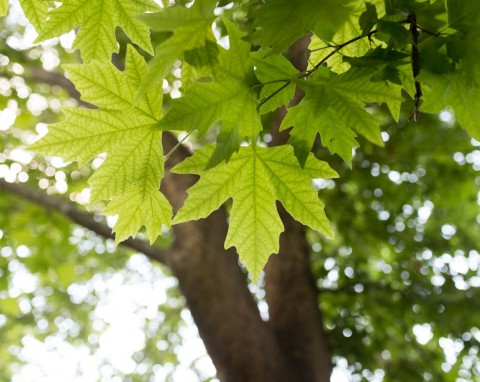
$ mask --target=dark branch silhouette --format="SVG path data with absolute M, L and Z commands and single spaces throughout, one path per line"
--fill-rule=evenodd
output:
M 110 227 L 102 223 L 96 221 L 92 215 L 81 211 L 71 203 L 60 198 L 48 195 L 38 190 L 24 185 L 6 182 L 4 179 L 0 179 L 0 191 L 4 191 L 22 198 L 41 206 L 47 209 L 59 213 L 73 222 L 92 231 L 105 238 L 109 238 L 114 239 L 114 235 Z M 148 257 L 163 264 L 166 263 L 167 252 L 151 245 L 147 242 L 137 238 L 131 238 L 121 243 L 121 245 L 143 253 Z

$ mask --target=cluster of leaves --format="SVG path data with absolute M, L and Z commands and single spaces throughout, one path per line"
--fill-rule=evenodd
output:
M 227 4 L 213 0 L 200 0 L 161 7 L 149 0 L 131 2 L 124 0 L 78 0 L 58 3 L 21 0 L 21 4 L 39 34 L 38 41 L 55 37 L 79 27 L 74 44 L 81 52 L 84 64 L 64 67 L 84 100 L 97 106 L 99 110 L 67 109 L 65 122 L 51 126 L 48 135 L 34 145 L 34 149 L 84 163 L 106 152 L 106 160 L 90 179 L 92 194 L 91 203 L 106 201 L 105 214 L 120 216 L 114 228 L 117 242 L 134 235 L 144 226 L 152 243 L 172 221 L 171 206 L 159 190 L 168 156 L 162 149 L 162 134 L 166 131 L 197 132 L 203 136 L 214 128 L 215 144 L 196 151 L 192 157 L 176 167 L 173 172 L 200 174 L 200 181 L 190 189 L 188 199 L 173 220 L 174 224 L 205 217 L 232 197 L 233 203 L 226 246 L 234 246 L 254 278 L 258 277 L 269 255 L 278 251 L 278 237 L 283 229 L 275 204 L 278 200 L 296 220 L 330 237 L 331 230 L 321 202 L 311 184 L 312 179 L 336 177 L 335 171 L 310 153 L 318 134 L 324 147 L 350 165 L 360 136 L 377 145 L 383 145 L 377 105 L 384 103 L 398 121 L 402 101 L 417 99 L 414 108 L 433 113 L 451 107 L 461 125 L 476 139 L 480 139 L 480 96 L 478 88 L 479 5 L 474 1 L 355 0 L 301 1 L 271 0 L 263 2 L 234 1 Z M 306 93 L 298 105 L 289 107 L 280 129 L 292 128 L 289 142 L 279 147 L 266 147 L 262 140 L 263 131 L 262 116 L 288 105 L 296 86 Z M 111 53 L 116 52 L 115 29 L 118 25 L 143 52 L 154 53 L 148 27 L 162 37 L 149 64 L 129 45 L 124 72 L 110 64 Z M 302 72 L 294 68 L 283 54 L 295 41 L 307 34 L 312 34 L 309 50 L 309 67 Z M 163 80 L 171 70 L 180 66 L 183 96 L 169 102 L 169 110 L 164 116 Z M 220 36 L 228 36 L 228 50 L 223 45 Z M 5 13 L 7 3 L 3 0 L 0 10 Z

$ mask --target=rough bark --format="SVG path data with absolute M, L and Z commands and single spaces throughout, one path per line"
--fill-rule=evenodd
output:
M 331 366 L 331 359 L 323 326 L 323 322 L 319 308 L 315 283 L 310 267 L 308 255 L 309 251 L 308 244 L 305 238 L 305 229 L 301 224 L 293 220 L 282 208 L 281 215 L 286 231 L 280 236 L 280 251 L 278 255 L 271 257 L 266 267 L 265 284 L 266 296 L 270 316 L 269 325 L 292 368 L 297 372 L 297 381 L 312 382 L 325 382 L 330 380 Z
M 266 299 L 269 309 L 269 325 L 291 367 L 297 374 L 297 381 L 308 382 L 329 382 L 332 366 L 327 337 L 324 330 L 322 316 L 319 308 L 318 293 L 311 269 L 309 257 L 310 250 L 305 234 L 305 227 L 293 219 L 279 203 L 279 210 L 285 229 L 280 238 L 280 250 L 278 254 L 271 256 L 265 269 L 265 283 Z M 288 136 L 284 133 L 278 133 L 278 127 L 284 115 L 283 109 L 277 115 L 272 124 L 272 145 L 284 144 Z M 303 95 L 297 91 L 292 103 L 298 103 Z

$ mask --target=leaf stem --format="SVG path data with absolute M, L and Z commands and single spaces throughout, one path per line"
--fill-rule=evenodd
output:
M 252 90 L 254 88 L 260 87 L 262 87 L 265 85 L 279 83 L 289 83 L 293 80 L 290 78 L 286 78 L 284 79 L 280 79 L 268 81 L 256 84 L 256 85 L 251 86 Z
M 311 69 L 301 74 L 298 78 L 303 78 L 308 77 L 321 67 L 327 60 L 343 48 L 363 38 L 368 37 L 370 40 L 372 35 L 378 32 L 379 31 L 375 29 L 366 34 L 359 36 L 356 37 L 341 44 L 336 46 L 335 49 L 326 56 Z
M 417 14 L 413 13 L 408 16 L 408 20 L 410 23 L 410 30 L 412 37 L 412 51 L 411 55 L 413 76 L 415 81 L 414 109 L 414 110 L 410 119 L 412 119 L 416 122 L 418 120 L 419 110 L 421 103 L 422 91 L 420 82 L 416 80 L 417 76 L 420 74 L 419 51 L 418 47 L 419 29 L 417 24 L 416 15 Z
M 165 163 L 170 157 L 187 138 L 196 130 L 192 130 L 181 140 L 163 157 Z
M 271 94 L 263 100 L 261 101 L 257 107 L 257 109 L 259 109 L 267 102 L 279 93 L 284 89 L 291 83 L 290 80 L 289 81 L 284 83 L 281 87 L 276 90 Z

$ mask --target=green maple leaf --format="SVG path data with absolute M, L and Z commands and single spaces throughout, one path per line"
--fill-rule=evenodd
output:
M 170 7 L 158 13 L 145 15 L 140 18 L 155 31 L 174 32 L 168 39 L 157 46 L 155 56 L 149 64 L 149 68 L 143 82 L 141 92 L 149 88 L 154 85 L 159 84 L 169 72 L 176 59 L 182 58 L 185 52 L 190 52 L 197 50 L 196 54 L 200 54 L 199 50 L 210 59 L 215 60 L 218 51 L 216 41 L 212 29 L 212 23 L 216 17 L 213 12 L 215 7 L 216 1 L 210 0 L 198 0 L 189 8 L 178 6 Z
M 126 70 L 120 73 L 112 64 L 95 61 L 89 64 L 65 66 L 72 80 L 82 95 L 82 99 L 100 107 L 100 110 L 82 109 L 65 109 L 66 118 L 64 122 L 50 127 L 47 135 L 34 145 L 34 149 L 83 163 L 87 162 L 101 153 L 107 153 L 106 159 L 89 180 L 91 188 L 91 204 L 103 200 L 110 201 L 104 214 L 120 216 L 114 228 L 117 243 L 133 235 L 144 225 L 152 243 L 161 232 L 162 224 L 169 226 L 172 213 L 169 203 L 159 190 L 160 182 L 164 175 L 164 163 L 161 137 L 162 133 L 156 126 L 162 115 L 162 89 L 155 89 L 143 96 L 133 105 L 137 89 L 146 71 L 146 62 L 133 48 L 128 47 L 126 58 Z
M 458 30 L 469 30 L 478 18 L 478 14 L 480 10 L 480 3 L 475 1 L 450 0 L 446 0 L 446 6 L 448 14 L 448 20 L 449 26 Z
M 148 11 L 155 11 L 161 8 L 152 0 L 71 0 L 63 2 L 61 6 L 48 13 L 49 18 L 40 32 L 37 41 L 41 41 L 59 36 L 81 26 L 72 47 L 81 49 L 82 57 L 86 63 L 96 59 L 102 61 L 110 61 L 112 52 L 118 52 L 118 45 L 115 38 L 115 30 L 117 26 L 121 27 L 133 42 L 149 53 L 154 54 L 150 39 L 150 33 L 147 27 L 135 16 Z
M 480 91 L 478 86 L 472 78 L 464 73 L 445 75 L 440 76 L 426 72 L 422 72 L 417 78 L 431 88 L 429 93 L 425 88 L 424 101 L 421 106 L 421 110 L 428 113 L 437 113 L 448 107 L 453 108 L 456 117 L 460 125 L 476 140 L 480 140 Z
M 213 168 L 204 170 L 214 148 L 210 146 L 202 150 L 198 150 L 194 155 L 175 167 L 174 171 L 178 173 L 194 173 L 200 175 L 200 180 L 189 189 L 187 201 L 174 218 L 174 224 L 206 217 L 231 197 L 233 201 L 228 232 L 225 244 L 226 248 L 235 246 L 242 261 L 256 281 L 269 256 L 279 251 L 279 236 L 284 227 L 276 208 L 276 200 L 280 201 L 285 208 L 295 219 L 328 236 L 332 236 L 329 222 L 324 213 L 324 207 L 311 183 L 313 178 L 329 178 L 338 176 L 326 163 L 318 160 L 313 155 L 309 156 L 303 169 L 299 165 L 293 154 L 291 146 L 286 145 L 270 148 L 252 146 L 242 147 L 237 153 L 233 154 L 228 163 L 222 163 Z
M 295 153 L 301 165 L 305 163 L 317 134 L 320 134 L 324 146 L 328 147 L 332 154 L 336 153 L 351 166 L 352 149 L 358 146 L 358 142 L 355 139 L 356 135 L 353 130 L 342 122 L 333 108 L 328 106 L 318 107 L 317 103 L 310 99 L 306 99 L 296 106 L 290 108 L 286 117 L 282 123 L 282 129 L 291 126 L 299 126 L 291 130 L 289 143 L 295 148 Z
M 367 37 L 368 32 L 376 21 L 377 18 L 385 15 L 385 0 L 372 0 L 367 3 L 364 1 L 358 0 L 352 3 L 351 12 L 346 20 L 333 36 L 330 41 L 325 41 L 316 35 L 312 36 L 311 42 L 309 46 L 310 55 L 308 69 L 311 69 L 324 60 L 326 64 L 332 71 L 340 74 L 349 70 L 352 62 L 356 64 L 355 57 L 365 57 L 369 51 L 377 55 L 378 49 L 372 50 L 372 47 L 378 44 L 378 41 L 374 35 Z M 395 89 L 398 95 L 395 100 L 391 99 L 385 101 L 395 120 L 399 121 L 402 98 L 400 97 L 402 88 L 391 83 L 390 86 Z M 341 54 L 331 54 L 337 51 L 337 47 L 360 36 L 365 36 L 351 43 L 338 50 Z M 377 62 L 370 61 L 368 66 L 378 65 L 381 57 L 375 57 Z M 404 79 L 402 75 L 403 86 L 409 86 L 409 79 Z M 370 28 L 364 29 L 366 23 L 370 25 Z
M 330 33 L 334 32 L 344 22 L 350 11 L 350 8 L 344 6 L 341 1 L 333 0 L 304 0 L 300 1 L 282 0 L 269 0 L 263 4 L 257 14 L 255 21 L 256 30 L 254 37 L 264 48 L 272 47 L 272 52 L 279 52 L 288 47 L 306 33 L 318 30 L 326 30 Z
M 351 166 L 352 150 L 357 144 L 354 131 L 378 145 L 383 145 L 380 133 L 379 124 L 375 117 L 365 110 L 365 103 L 395 101 L 400 99 L 397 89 L 384 82 L 373 82 L 369 80 L 375 73 L 367 69 L 352 69 L 345 73 L 338 75 L 334 74 L 327 69 L 320 68 L 310 82 L 298 82 L 305 89 L 307 96 L 297 105 L 289 109 L 286 118 L 282 121 L 281 130 L 294 126 L 291 132 L 290 143 L 295 147 L 295 154 L 299 160 L 300 164 L 304 164 L 309 154 L 317 133 L 319 133 L 323 143 L 332 153 L 336 153 Z
M 251 137 L 254 141 L 262 128 L 260 117 L 257 109 L 258 101 L 258 95 L 254 88 L 255 82 L 252 64 L 250 58 L 250 45 L 242 40 L 240 32 L 229 22 L 225 20 L 230 39 L 230 50 L 221 49 L 219 53 L 219 63 L 214 70 L 214 81 L 210 83 L 196 83 L 185 96 L 173 101 L 171 111 L 160 121 L 159 126 L 162 130 L 177 130 L 190 131 L 197 130 L 201 133 L 205 133 L 215 122 L 222 120 L 221 131 L 217 138 L 217 145 L 208 166 L 216 165 L 223 160 L 227 160 L 239 148 L 242 138 Z

